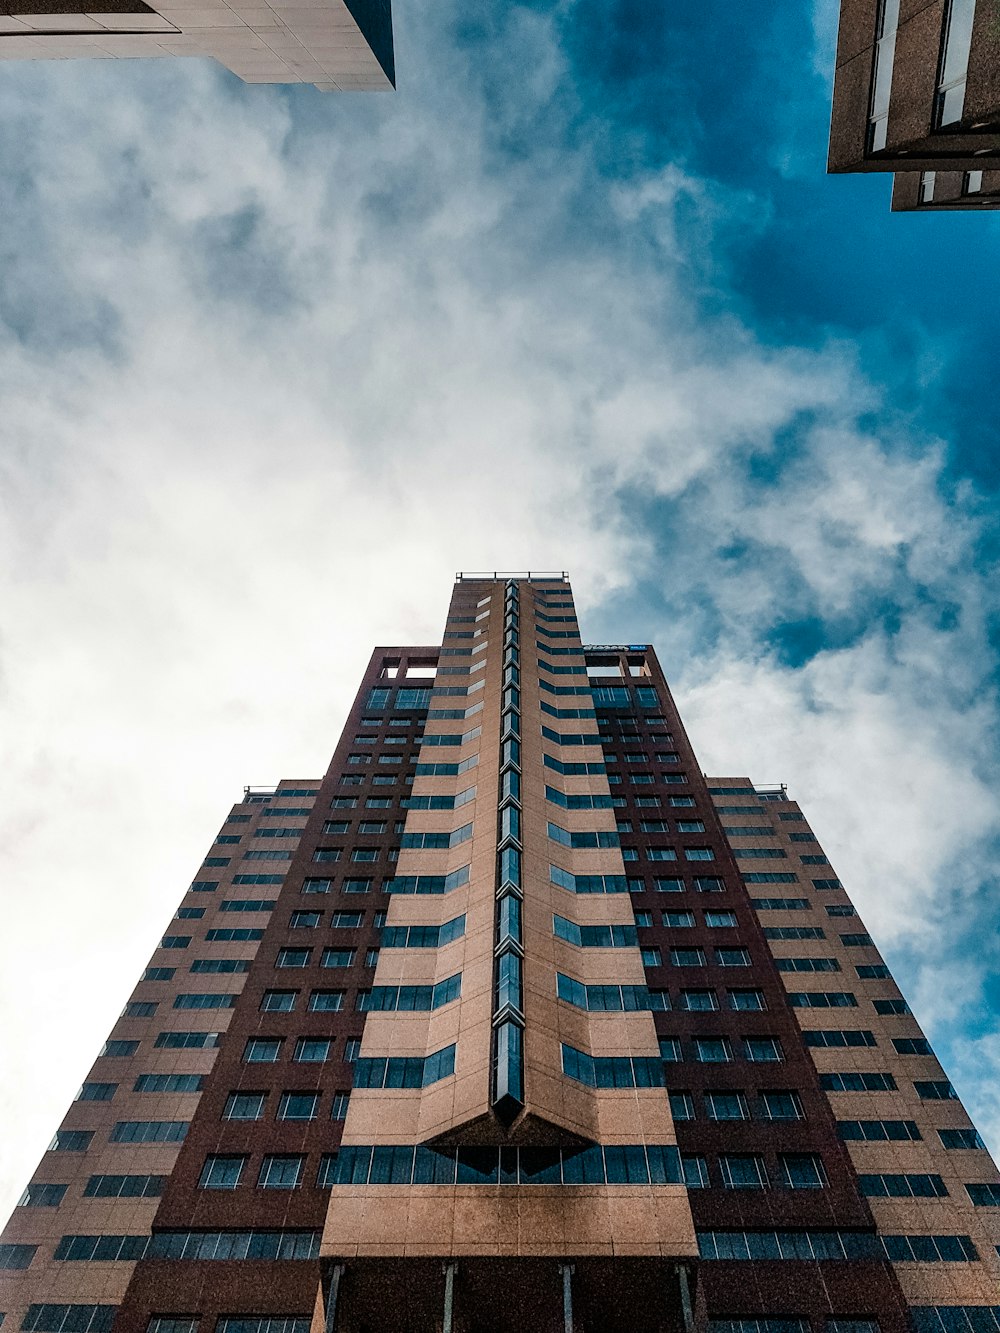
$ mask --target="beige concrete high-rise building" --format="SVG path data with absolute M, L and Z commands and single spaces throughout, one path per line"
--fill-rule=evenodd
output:
M 246 790 L 232 807 L 0 1241 L 0 1308 L 12 1333 L 515 1333 L 999 1333 L 1000 1175 L 802 812 L 785 788 L 702 774 L 651 645 L 584 645 L 565 574 L 460 574 L 439 645 L 376 648 L 325 777 Z
M 395 79 L 390 0 L 156 0 L 152 4 L 142 0 L 0 0 L 0 60 L 28 60 L 192 56 L 212 57 L 247 83 L 284 84 L 309 83 L 324 91 L 374 91 L 392 89 Z
M 892 201 L 893 210 L 983 209 L 1000 207 L 1000 11 L 995 0 L 841 0 L 829 159 L 830 172 L 896 172 Z

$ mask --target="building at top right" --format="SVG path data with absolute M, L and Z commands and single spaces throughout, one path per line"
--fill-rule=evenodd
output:
M 832 172 L 895 172 L 892 200 L 893 211 L 1000 208 L 1000 0 L 841 0 L 828 170 Z

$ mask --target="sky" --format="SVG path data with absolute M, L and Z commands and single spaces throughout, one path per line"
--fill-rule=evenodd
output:
M 801 803 L 985 1137 L 1000 1147 L 1000 761 L 996 381 L 1000 342 L 999 215 L 890 215 L 888 177 L 825 176 L 836 0 L 712 0 L 660 7 L 643 0 L 394 0 L 398 91 L 364 95 L 247 86 L 209 61 L 130 61 L 0 65 L 0 793 L 0 1068 L 0 1217 L 12 1207 L 242 786 L 322 775 L 372 645 L 438 642 L 455 570 L 491 568 L 569 569 L 587 642 L 655 642 L 706 772 L 784 783 Z

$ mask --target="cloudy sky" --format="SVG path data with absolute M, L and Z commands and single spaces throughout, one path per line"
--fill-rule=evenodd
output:
M 372 644 L 436 641 L 457 568 L 538 567 L 570 569 L 587 639 L 656 642 L 707 771 L 785 782 L 802 802 L 984 1132 L 1000 1145 L 998 636 L 995 410 L 1000 318 L 999 215 L 890 216 L 888 179 L 823 175 L 836 0 L 712 0 L 660 7 L 645 0 L 395 0 L 398 93 L 365 96 L 247 87 L 212 64 L 181 61 L 0 65 L 0 698 L 3 927 L 0 931 L 0 1218 L 13 1204 L 242 784 L 321 775 Z

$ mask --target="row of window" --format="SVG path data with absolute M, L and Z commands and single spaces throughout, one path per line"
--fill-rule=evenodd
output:
M 736 1059 L 733 1043 L 727 1036 L 693 1037 L 689 1044 L 692 1059 L 701 1063 L 730 1063 Z M 756 1063 L 778 1063 L 783 1061 L 784 1055 L 780 1040 L 774 1036 L 753 1036 L 742 1038 L 740 1045 L 741 1055 L 748 1061 Z M 660 1037 L 659 1042 L 661 1057 L 667 1063 L 681 1062 L 685 1059 L 682 1041 L 676 1037 Z
M 267 1091 L 234 1091 L 228 1097 L 221 1117 L 226 1120 L 243 1121 L 258 1121 L 263 1119 L 269 1095 Z M 286 1091 L 280 1095 L 276 1120 L 313 1120 L 319 1118 L 319 1110 L 322 1094 L 317 1091 Z M 332 1093 L 329 1119 L 342 1122 L 346 1117 L 350 1094 L 347 1090 Z
M 594 1145 L 580 1151 L 559 1148 L 503 1147 L 434 1149 L 404 1145 L 342 1147 L 338 1155 L 334 1184 L 380 1184 L 567 1185 L 616 1184 L 639 1185 L 681 1183 L 683 1176 L 677 1147 L 648 1145 Z
M 151 1236 L 91 1235 L 64 1235 L 55 1248 L 54 1259 L 81 1262 L 100 1262 L 149 1258 L 180 1260 L 312 1260 L 318 1258 L 321 1233 L 316 1231 L 274 1231 L 247 1230 L 222 1232 L 160 1231 Z

